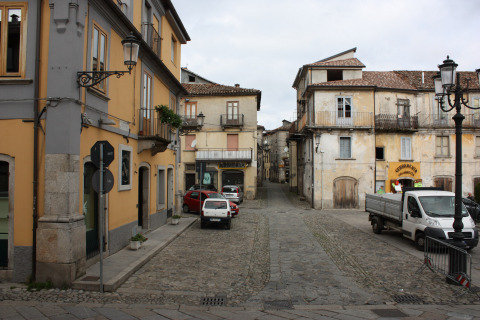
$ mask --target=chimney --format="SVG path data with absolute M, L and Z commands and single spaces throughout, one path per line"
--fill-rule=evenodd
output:
M 240 88 L 240 84 L 235 84 L 235 88 Z

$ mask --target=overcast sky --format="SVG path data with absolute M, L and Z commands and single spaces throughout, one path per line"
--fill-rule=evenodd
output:
M 258 115 L 258 123 L 270 130 L 281 126 L 281 120 L 295 120 L 296 106 L 295 90 L 291 87 L 298 70 L 303 65 L 315 62 L 352 48 L 357 47 L 356 57 L 365 64 L 367 71 L 416 70 L 433 71 L 449 55 L 458 65 L 458 71 L 473 71 L 480 67 L 480 0 L 260 0 L 171 0 L 175 7 L 191 39 L 182 49 L 182 66 L 214 82 L 232 86 L 237 83 L 243 88 L 254 88 L 262 91 L 261 109 Z

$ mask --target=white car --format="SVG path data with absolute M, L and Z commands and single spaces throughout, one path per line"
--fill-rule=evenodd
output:
M 208 198 L 204 201 L 201 213 L 201 229 L 205 228 L 208 223 L 217 223 L 224 224 L 228 230 L 231 228 L 231 224 L 232 212 L 229 200 L 225 199 L 215 198 Z
M 239 204 L 244 201 L 243 200 L 243 193 L 241 187 L 234 185 L 224 185 L 221 191 L 221 194 L 226 198 L 235 203 Z

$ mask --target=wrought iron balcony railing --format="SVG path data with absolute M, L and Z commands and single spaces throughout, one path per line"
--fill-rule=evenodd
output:
M 157 31 L 151 23 L 142 23 L 142 35 L 143 39 L 150 47 L 159 58 L 160 58 L 161 50 L 161 38 Z
M 397 114 L 376 114 L 375 117 L 375 130 L 394 131 L 414 131 L 418 130 L 418 116 L 401 116 Z
M 193 116 L 195 117 L 187 116 L 183 116 L 182 119 L 182 129 L 193 130 L 200 130 L 203 125 L 201 122 L 199 117 Z
M 373 113 L 367 112 L 345 112 L 344 114 L 340 114 L 336 111 L 321 111 L 316 113 L 315 126 L 329 128 L 373 128 Z
M 438 114 L 419 114 L 420 118 L 419 119 L 419 127 L 424 128 L 455 128 L 455 124 L 451 114 L 443 113 Z M 480 114 L 466 114 L 462 126 L 464 128 L 480 129 Z
M 160 121 L 158 112 L 154 109 L 145 109 L 141 108 L 139 111 L 139 129 L 138 136 L 144 139 L 148 138 L 151 139 L 170 141 L 172 140 L 172 134 L 171 126 Z
M 240 127 L 240 128 L 244 126 L 244 114 L 223 114 L 220 116 L 220 120 L 222 128 L 233 127 Z
M 225 149 L 221 149 L 215 148 L 217 149 L 201 149 L 196 152 L 196 160 L 199 161 L 244 161 L 251 162 L 252 160 L 253 153 L 251 148 L 241 148 L 234 150 Z

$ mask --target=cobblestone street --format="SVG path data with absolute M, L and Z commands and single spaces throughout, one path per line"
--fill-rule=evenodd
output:
M 288 191 L 288 186 L 279 184 L 267 183 L 259 192 L 258 200 L 244 201 L 239 214 L 233 221 L 231 230 L 213 226 L 201 230 L 199 220 L 129 278 L 116 292 L 108 293 L 55 289 L 29 293 L 22 284 L 2 284 L 0 291 L 0 318 L 16 317 L 19 306 L 30 306 L 27 313 L 36 310 L 43 314 L 72 314 L 80 312 L 76 306 L 82 305 L 88 313 L 71 319 L 83 318 L 116 319 L 115 312 L 121 310 L 131 315 L 133 319 L 162 314 L 158 319 L 190 318 L 171 312 L 191 308 L 216 308 L 201 306 L 206 298 L 219 298 L 228 306 L 238 311 L 259 310 L 275 314 L 276 310 L 290 310 L 302 308 L 330 308 L 334 306 L 402 306 L 397 299 L 412 297 L 416 315 L 421 305 L 468 305 L 480 308 L 480 297 L 475 293 L 457 295 L 458 287 L 446 284 L 445 279 L 427 270 L 417 275 L 416 270 L 422 265 L 422 260 L 373 237 L 335 217 L 344 214 L 352 214 L 353 210 L 312 210 L 307 203 Z M 227 316 L 217 312 L 216 316 L 192 317 L 209 319 L 230 318 L 231 314 Z M 137 308 L 145 308 L 144 313 L 138 312 Z M 340 307 L 343 311 L 351 307 Z M 216 309 L 198 309 L 203 311 Z

